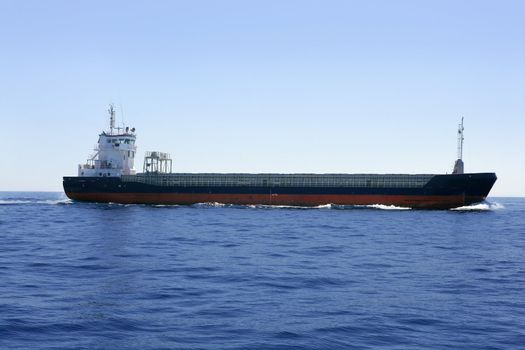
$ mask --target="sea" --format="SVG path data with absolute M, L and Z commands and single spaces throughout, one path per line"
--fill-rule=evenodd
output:
M 124 205 L 71 202 L 61 193 L 1 192 L 0 197 L 0 349 L 448 349 L 525 349 L 525 198 L 489 198 L 486 203 L 450 210 L 415 210 L 386 206 L 345 207 L 329 205 L 312 208 L 257 206 L 238 206 L 209 203 L 187 206 Z

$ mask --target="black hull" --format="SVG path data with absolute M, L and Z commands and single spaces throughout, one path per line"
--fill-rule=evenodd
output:
M 348 205 L 385 204 L 416 208 L 425 208 L 446 209 L 481 202 L 486 198 L 497 178 L 494 173 L 475 173 L 471 174 L 429 175 L 429 180 L 424 185 L 415 187 L 376 187 L 372 184 L 358 187 L 344 186 L 291 186 L 267 185 L 263 186 L 241 185 L 164 185 L 123 180 L 115 177 L 63 177 L 64 191 L 68 197 L 74 200 L 96 202 L 163 204 L 190 204 L 202 202 L 218 202 L 236 204 L 261 204 L 314 206 L 330 203 Z M 378 177 L 389 175 L 371 175 Z M 151 174 L 152 179 L 158 175 Z

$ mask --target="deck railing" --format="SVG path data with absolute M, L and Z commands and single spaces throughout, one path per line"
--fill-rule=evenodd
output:
M 376 174 L 372 175 L 362 174 L 354 174 L 350 175 L 346 174 L 216 174 L 212 173 L 204 174 L 179 173 L 173 174 L 146 174 L 145 173 L 129 176 L 122 176 L 122 180 L 126 182 L 135 182 L 161 186 L 203 187 L 228 186 L 230 187 L 241 186 L 274 187 L 361 187 L 384 188 L 421 188 L 435 175 L 428 175 Z

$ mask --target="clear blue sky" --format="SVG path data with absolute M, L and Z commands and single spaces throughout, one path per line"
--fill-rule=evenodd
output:
M 0 139 L 2 143 L 0 190 L 61 190 L 61 176 L 76 174 L 77 164 L 84 161 L 107 123 L 106 108 L 111 101 L 124 109 L 125 123 L 137 127 L 140 169 L 144 150 L 168 151 L 174 157 L 177 172 L 315 172 L 450 173 L 456 153 L 456 126 L 462 114 L 465 118 L 466 138 L 464 157 L 467 172 L 496 171 L 499 179 L 491 195 L 525 195 L 525 1 L 171 1 L 48 1 L 0 0 Z

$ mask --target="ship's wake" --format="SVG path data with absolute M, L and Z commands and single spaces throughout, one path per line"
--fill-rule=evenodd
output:
M 191 207 L 198 208 L 228 208 L 251 209 L 285 209 L 308 210 L 368 210 L 401 211 L 411 210 L 414 208 L 408 207 L 403 207 L 392 205 L 379 204 L 363 205 L 350 205 L 326 204 L 315 206 L 280 205 L 255 204 L 249 205 L 233 204 L 229 204 L 214 202 L 208 202 L 206 203 L 200 203 L 192 205 Z M 449 210 L 456 211 L 492 211 L 506 208 L 502 204 L 495 202 L 494 203 L 488 202 L 484 202 L 476 204 L 454 208 Z
M 285 209 L 308 210 L 350 210 L 361 209 L 384 210 L 408 210 L 413 209 L 408 207 L 402 207 L 391 205 L 376 204 L 368 205 L 352 205 L 326 204 L 315 206 L 286 205 L 250 204 L 252 205 L 233 204 L 229 204 L 214 202 L 208 202 L 204 203 L 193 204 L 191 207 L 198 208 L 222 208 L 226 207 L 228 208 L 251 209 Z
M 407 207 L 402 207 L 391 205 L 375 204 L 371 204 L 373 205 L 366 205 L 361 207 L 363 207 L 371 209 L 386 210 L 410 210 L 413 208 Z
M 490 211 L 503 209 L 505 208 L 502 204 L 495 202 L 494 203 L 488 202 L 482 202 L 484 203 L 472 204 L 474 205 L 463 206 L 451 209 L 453 211 Z
M 410 210 L 413 208 L 382 204 L 360 205 L 352 205 L 326 204 L 315 206 L 285 205 L 278 205 L 256 204 L 249 205 L 237 204 L 230 204 L 215 202 L 207 202 L 190 205 L 189 207 L 196 208 L 227 208 L 250 209 L 284 209 L 307 210 L 374 210 L 397 211 L 403 211 Z M 66 205 L 73 204 L 76 202 L 64 196 L 56 199 L 48 199 L 25 197 L 10 197 L 0 199 L 0 205 Z M 502 204 L 495 202 L 485 202 L 481 203 L 449 209 L 452 211 L 492 211 L 506 208 Z M 179 208 L 185 206 L 168 204 L 152 204 L 147 206 L 162 208 Z M 115 206 L 134 206 L 135 204 L 106 203 L 106 205 Z M 140 206 L 145 204 L 136 204 Z
M 64 199 L 52 199 L 54 200 L 48 199 L 44 200 L 38 199 L 0 199 L 0 205 L 25 205 L 29 204 L 33 205 L 36 204 L 59 205 L 70 204 L 74 202 L 67 198 Z

